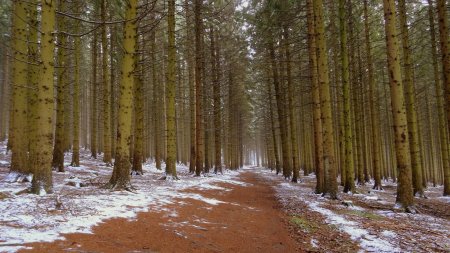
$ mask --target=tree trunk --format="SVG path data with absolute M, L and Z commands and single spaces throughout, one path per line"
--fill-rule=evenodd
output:
M 444 76 L 443 83 L 446 95 L 447 101 L 446 107 L 447 115 L 447 127 L 450 128 L 450 47 L 449 34 L 448 29 L 449 29 L 446 0 L 437 0 L 438 20 L 439 25 L 440 41 L 440 45 L 442 57 L 442 61 L 443 75 Z M 448 166 L 444 166 L 444 196 L 450 196 L 450 166 L 446 165 Z
M 31 172 L 28 167 L 28 156 L 27 152 L 28 148 L 27 107 L 27 76 L 28 72 L 27 57 L 28 53 L 27 52 L 28 47 L 27 44 L 27 22 L 26 3 L 19 0 L 14 1 L 13 29 L 12 33 L 13 33 L 12 43 L 14 59 L 12 69 L 12 74 L 13 78 L 12 83 L 13 87 L 12 102 L 12 127 L 10 127 L 12 134 L 9 141 L 12 150 L 10 175 L 8 181 L 13 182 L 26 180 L 27 175 Z
M 323 157 L 325 165 L 329 169 L 325 171 L 326 184 L 325 193 L 330 195 L 330 198 L 335 199 L 337 198 L 337 180 L 336 178 L 337 174 L 334 147 L 334 134 L 332 112 L 331 104 L 330 87 L 328 65 L 327 49 L 326 44 L 325 35 L 323 3 L 322 0 L 313 1 L 315 25 L 315 32 L 317 44 L 317 53 L 318 81 L 320 89 L 321 108 L 323 128 L 324 157 Z
M 413 65 L 411 57 L 411 50 L 409 44 L 409 30 L 407 20 L 406 4 L 404 0 L 398 0 L 399 16 L 400 28 L 403 51 L 404 73 L 405 97 L 407 114 L 408 124 L 408 133 L 410 146 L 412 174 L 414 195 L 424 196 L 422 184 L 422 162 L 421 151 L 418 133 L 418 129 L 417 114 L 415 98 L 415 89 L 413 81 Z
M 126 22 L 125 23 L 123 39 L 123 47 L 124 53 L 122 61 L 121 79 L 120 86 L 120 93 L 118 119 L 117 143 L 114 168 L 111 179 L 106 187 L 116 190 L 131 190 L 130 179 L 130 155 L 131 133 L 131 127 L 133 100 L 133 73 L 135 68 L 134 63 L 134 59 L 136 40 L 136 25 L 135 21 L 137 9 L 137 0 L 129 0 L 126 11 L 125 18 Z
M 79 95 L 80 89 L 80 63 L 81 57 L 80 59 L 81 54 L 80 41 L 80 37 L 76 36 L 74 40 L 74 51 L 75 63 L 74 69 L 73 104 L 73 138 L 72 159 L 71 166 L 76 167 L 80 167 L 80 155 L 79 151 L 80 145 L 79 141 L 80 141 L 79 135 L 80 131 L 79 123 L 80 121 Z M 80 25 L 78 20 L 75 26 L 75 34 L 79 34 L 79 27 Z M 76 9 L 80 10 L 79 5 Z
M 195 50 L 196 60 L 195 64 L 196 68 L 195 74 L 196 92 L 196 176 L 200 176 L 201 172 L 203 171 L 204 161 L 204 155 L 203 118 L 203 103 L 202 98 L 203 94 L 202 90 L 203 82 L 202 78 L 203 60 L 203 33 L 202 10 L 202 0 L 194 0 L 195 26 Z
M 312 89 L 313 103 L 313 117 L 314 127 L 315 165 L 316 177 L 317 179 L 315 193 L 323 193 L 325 190 L 325 178 L 324 174 L 323 153 L 323 130 L 321 114 L 320 97 L 320 93 L 318 80 L 317 63 L 317 53 L 316 36 L 314 16 L 313 0 L 307 0 L 308 8 L 307 22 L 308 24 L 308 45 L 310 68 L 310 76 Z
M 111 109 L 110 105 L 111 97 L 111 88 L 108 64 L 108 58 L 109 54 L 108 47 L 107 34 L 106 25 L 102 25 L 102 64 L 103 72 L 102 70 L 103 79 L 102 77 L 103 85 L 103 141 L 103 150 L 104 154 L 103 161 L 108 165 L 112 165 L 111 144 Z M 102 20 L 106 22 L 106 9 L 108 4 L 106 0 L 102 0 L 101 7 L 101 12 Z
M 134 113 L 134 141 L 132 165 L 132 175 L 143 175 L 142 162 L 143 164 L 143 142 L 144 120 L 144 98 L 143 75 L 142 66 L 140 62 L 140 55 L 135 55 L 135 60 L 134 83 L 134 107 L 133 105 Z M 135 51 L 139 51 L 138 46 Z M 145 46 L 141 47 L 145 49 Z M 137 44 L 139 43 L 137 40 Z
M 65 117 L 64 112 L 64 101 L 67 82 L 66 77 L 66 64 L 65 49 L 67 42 L 67 38 L 65 34 L 59 34 L 58 39 L 58 77 L 57 79 L 58 83 L 56 89 L 57 89 L 56 106 L 57 104 L 56 120 L 55 139 L 54 143 L 53 156 L 52 167 L 58 170 L 58 172 L 64 172 L 64 121 Z M 60 30 L 65 29 L 65 25 L 64 18 L 58 18 L 58 25 Z M 63 12 L 64 11 L 64 1 L 60 1 L 59 6 L 59 10 Z
M 41 25 L 40 29 L 41 35 L 41 66 L 39 82 L 37 93 L 37 106 L 38 110 L 37 125 L 39 126 L 37 130 L 37 143 L 35 152 L 36 156 L 34 174 L 31 188 L 31 192 L 40 195 L 53 192 L 52 175 L 51 165 L 52 159 L 53 129 L 52 124 L 53 120 L 54 98 L 54 46 L 55 19 L 56 13 L 56 3 L 53 1 L 47 1 L 41 0 Z
M 37 91 L 39 76 L 39 66 L 35 64 L 39 62 L 38 34 L 38 30 L 32 28 L 29 29 L 28 46 L 28 61 L 30 61 L 34 64 L 29 65 L 28 72 L 28 84 L 30 88 L 28 88 L 28 139 L 29 147 L 28 164 L 30 171 L 34 171 L 34 162 L 36 159 L 36 153 L 31 151 L 39 149 L 39 144 L 36 139 L 38 126 L 37 121 L 38 110 L 37 109 Z M 38 18 L 38 9 L 36 5 L 30 4 L 28 6 L 28 14 L 29 12 L 28 20 L 29 26 L 34 27 L 38 27 L 39 23 Z M 63 166 L 61 171 L 64 171 Z M 35 0 L 34 2 L 39 2 Z
M 218 45 L 219 42 L 215 40 L 217 36 L 212 26 L 210 27 L 211 55 L 211 62 L 213 85 L 213 93 L 214 115 L 214 141 L 215 159 L 214 157 L 215 164 L 214 169 L 214 173 L 222 173 L 221 148 L 221 113 L 220 86 L 218 70 L 220 70 L 220 63 Z
M 167 145 L 166 171 L 166 179 L 172 178 L 177 179 L 176 168 L 176 126 L 175 128 L 176 122 L 175 102 L 176 88 L 176 59 L 175 36 L 175 0 L 169 0 L 168 3 L 168 53 L 167 80 L 167 85 L 166 89 L 167 95 L 166 121 Z
M 344 192 L 355 192 L 354 173 L 353 148 L 353 136 L 351 124 L 351 106 L 350 101 L 349 64 L 348 55 L 347 40 L 347 36 L 345 4 L 345 0 L 339 0 L 339 14 L 341 49 L 341 64 L 343 96 L 344 104 L 343 102 L 344 120 L 344 129 L 345 155 L 343 158 L 345 161 L 345 167 L 341 169 L 345 171 L 344 176 L 345 174 Z
M 394 0 L 384 0 L 383 3 L 384 8 L 385 26 L 388 60 L 389 76 L 391 92 L 391 100 L 394 124 L 395 140 L 395 152 L 397 160 L 398 179 L 397 194 L 397 203 L 401 205 L 406 211 L 412 211 L 413 201 L 413 195 L 411 177 L 411 162 L 409 146 L 408 129 L 405 102 L 401 72 L 398 36 L 395 6 Z
M 97 157 L 97 34 L 98 33 L 94 32 L 94 37 L 92 43 L 92 69 L 92 81 L 91 85 L 92 92 L 92 96 L 91 101 L 92 99 L 91 116 L 91 152 L 91 156 L 96 159 Z

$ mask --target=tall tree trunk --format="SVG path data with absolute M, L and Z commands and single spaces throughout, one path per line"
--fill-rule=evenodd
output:
M 272 95 L 272 84 L 268 80 L 267 85 L 268 95 L 269 111 L 269 115 L 271 123 L 271 132 L 273 143 L 273 147 L 275 159 L 275 164 L 276 174 L 278 175 L 281 171 L 280 161 L 279 156 L 277 140 L 276 135 L 276 130 L 274 112 L 273 108 Z
M 414 195 L 424 196 L 422 184 L 422 162 L 421 151 L 418 132 L 417 112 L 415 98 L 415 89 L 413 81 L 413 65 L 411 57 L 411 50 L 409 44 L 409 30 L 407 21 L 406 0 L 398 0 L 399 16 L 400 28 L 403 51 L 404 73 L 404 78 L 406 106 L 408 123 L 408 131 L 410 147 L 413 184 Z
M 167 143 L 166 174 L 166 179 L 172 178 L 177 179 L 176 168 L 176 121 L 175 103 L 176 89 L 176 59 L 175 36 L 175 0 L 168 0 L 168 55 L 167 78 L 167 85 L 166 89 L 167 95 L 166 121 Z
M 58 72 L 58 76 L 57 80 L 58 82 L 56 89 L 57 89 L 56 106 L 57 106 L 56 119 L 55 139 L 54 143 L 53 156 L 52 167 L 58 170 L 58 172 L 64 172 L 64 117 L 65 119 L 64 110 L 64 102 L 66 87 L 66 66 L 65 48 L 67 43 L 67 39 L 66 35 L 62 33 L 58 35 Z M 65 25 L 64 18 L 60 17 L 58 20 L 59 31 L 65 29 Z M 64 5 L 65 1 L 59 0 L 59 10 L 64 12 Z
M 191 44 L 193 40 L 192 31 L 192 21 L 193 23 L 191 6 L 189 0 L 185 0 L 185 9 L 186 28 L 187 38 L 186 42 L 187 58 L 188 77 L 189 89 L 189 101 L 190 123 L 190 152 L 189 173 L 195 173 L 196 159 L 196 98 L 195 89 L 196 85 L 195 74 L 195 62 L 193 58 L 193 54 Z
M 153 138 L 154 136 L 155 161 L 155 165 L 158 170 L 161 170 L 161 146 L 160 138 L 161 116 L 160 114 L 162 101 L 160 99 L 161 94 L 160 83 L 157 77 L 156 47 L 156 32 L 154 28 L 151 33 L 151 58 L 152 72 L 153 94 L 153 103 L 154 113 L 153 111 L 154 119 L 154 133 Z
M 106 187 L 117 190 L 121 190 L 124 189 L 129 190 L 131 189 L 130 180 L 130 155 L 131 133 L 131 127 L 133 100 L 133 85 L 134 87 L 133 73 L 135 68 L 134 59 L 136 40 L 136 25 L 135 21 L 137 9 L 137 0 L 130 0 L 126 6 L 125 23 L 123 39 L 123 45 L 124 55 L 122 60 L 122 64 L 120 88 L 120 92 L 118 120 L 117 143 L 115 161 L 113 172 L 108 184 Z
M 307 22 L 308 24 L 308 45 L 310 68 L 310 76 L 312 89 L 313 103 L 313 115 L 314 129 L 315 165 L 316 177 L 317 179 L 315 193 L 323 193 L 325 190 L 325 178 L 324 173 L 323 152 L 323 130 L 321 114 L 320 97 L 320 93 L 318 80 L 317 63 L 317 57 L 316 50 L 317 52 L 314 9 L 313 0 L 307 0 L 308 8 Z
M 55 19 L 56 13 L 56 5 L 55 1 L 49 1 L 41 0 L 41 25 L 40 29 L 41 35 L 41 61 L 39 83 L 37 93 L 37 109 L 38 107 L 37 123 L 38 127 L 36 140 L 39 145 L 35 145 L 36 149 L 34 152 L 36 158 L 32 183 L 31 192 L 40 195 L 53 192 L 52 174 L 51 165 L 52 159 L 53 129 L 52 124 L 53 120 L 54 98 L 54 46 Z
M 315 25 L 315 32 L 317 43 L 318 82 L 320 87 L 321 109 L 323 126 L 324 160 L 325 173 L 326 183 L 325 193 L 329 194 L 332 199 L 337 199 L 337 180 L 336 178 L 337 174 L 334 147 L 334 134 L 332 113 L 331 102 L 328 63 L 327 50 L 325 36 L 324 17 L 323 4 L 322 0 L 313 1 Z
M 102 25 L 102 64 L 103 72 L 102 70 L 103 79 L 102 77 L 103 85 L 103 141 L 103 153 L 104 151 L 103 161 L 108 165 L 112 165 L 111 144 L 111 109 L 110 105 L 111 93 L 111 88 L 108 64 L 108 58 L 109 54 L 108 47 L 107 34 L 106 25 Z M 102 0 L 101 7 L 101 12 L 102 20 L 106 22 L 106 16 L 107 0 Z
M 413 197 L 411 167 L 411 162 L 409 144 L 407 118 L 405 104 L 405 99 L 403 91 L 403 86 L 401 72 L 399 47 L 395 5 L 394 0 L 383 0 L 385 23 L 386 40 L 388 60 L 389 76 L 391 92 L 391 100 L 394 123 L 395 141 L 395 152 L 397 160 L 398 179 L 397 194 L 397 202 L 407 211 L 412 211 L 413 201 Z
M 31 27 L 38 27 L 39 23 L 38 18 L 38 10 L 36 5 L 29 4 L 27 8 L 29 13 L 28 18 L 28 22 L 30 27 L 29 31 L 28 40 L 28 61 L 33 63 L 28 68 L 27 82 L 29 87 L 28 90 L 28 144 L 29 146 L 28 163 L 29 168 L 32 172 L 35 159 L 35 153 L 30 151 L 37 149 L 36 145 L 39 145 L 36 140 L 37 128 L 38 128 L 37 121 L 37 115 L 38 113 L 36 104 L 37 102 L 37 91 L 38 83 L 39 75 L 38 77 L 39 67 L 35 64 L 39 62 L 38 55 L 39 50 L 38 47 L 38 31 Z
M 438 122 L 439 126 L 440 148 L 442 158 L 442 162 L 445 178 L 445 171 L 449 171 L 450 169 L 449 152 L 447 128 L 445 120 L 445 114 L 446 112 L 444 107 L 445 103 L 443 95 L 443 88 L 439 78 L 438 62 L 437 61 L 438 58 L 435 25 L 434 12 L 433 4 L 432 0 L 428 0 L 428 11 L 430 27 L 431 46 L 431 50 L 433 66 L 433 73 L 436 96 L 436 100 L 438 109 Z M 444 177 L 444 195 L 450 195 L 450 185 L 446 184 Z
M 202 98 L 203 94 L 202 90 L 203 82 L 202 78 L 203 60 L 203 33 L 202 10 L 202 0 L 194 0 L 195 27 L 195 51 L 196 59 L 195 65 L 196 67 L 195 72 L 196 94 L 196 176 L 200 176 L 201 172 L 203 171 L 204 157 L 203 121 L 203 103 Z
M 269 40 L 269 50 L 271 63 L 273 83 L 274 83 L 275 91 L 276 104 L 278 115 L 278 121 L 280 125 L 281 141 L 281 147 L 283 175 L 286 179 L 291 177 L 291 172 L 289 156 L 287 125 L 287 120 L 285 113 L 285 103 L 283 90 L 281 86 L 277 64 L 275 50 L 274 42 L 272 31 L 270 31 Z
M 80 119 L 79 93 L 80 91 L 80 61 L 81 59 L 80 37 L 76 36 L 74 40 L 74 54 L 75 60 L 74 73 L 73 96 L 73 138 L 72 159 L 71 166 L 76 167 L 80 167 L 80 151 L 79 153 L 80 143 L 79 144 L 80 139 L 79 137 L 80 129 L 79 125 Z M 78 20 L 75 26 L 75 33 L 78 34 L 79 32 L 79 27 L 80 25 Z M 76 3 L 78 4 L 77 9 L 79 14 L 81 8 L 79 7 L 80 3 Z
M 346 15 L 345 8 L 345 0 L 339 0 L 339 14 L 341 49 L 341 62 L 342 82 L 344 106 L 343 110 L 344 112 L 344 129 L 345 155 L 343 158 L 345 161 L 345 167 L 341 169 L 345 171 L 344 176 L 345 174 L 344 192 L 355 192 L 354 173 L 353 148 L 353 136 L 351 124 L 351 108 L 350 99 L 349 66 L 348 54 L 347 41 Z
M 288 103 L 288 111 L 290 131 L 290 136 L 291 136 L 290 140 L 292 149 L 291 148 L 292 154 L 292 171 L 293 173 L 292 182 L 298 182 L 300 176 L 299 173 L 300 169 L 299 160 L 298 150 L 296 121 L 295 119 L 294 90 L 291 69 L 291 56 L 289 42 L 290 44 L 289 37 L 289 28 L 285 21 L 284 23 L 283 31 L 284 41 L 284 47 L 286 58 L 286 68 L 288 91 L 287 89 Z
M 142 67 L 140 61 L 140 55 L 135 55 L 135 60 L 134 83 L 134 107 L 133 105 L 134 113 L 134 132 L 134 141 L 132 165 L 132 174 L 137 175 L 143 175 L 142 162 L 143 164 L 143 146 L 144 116 L 144 95 L 143 74 Z M 139 52 L 138 45 L 135 51 Z M 144 46 L 141 48 L 145 48 L 145 44 Z M 137 40 L 137 45 L 139 42 Z
M 440 38 L 440 47 L 442 56 L 442 60 L 443 76 L 444 76 L 443 83 L 446 95 L 447 101 L 446 107 L 447 115 L 447 127 L 450 128 L 450 45 L 449 34 L 448 29 L 449 29 L 446 0 L 437 0 L 438 19 Z M 444 166 L 444 196 L 450 196 L 450 166 L 446 165 L 448 166 Z
M 211 25 L 210 29 L 211 53 L 211 62 L 213 85 L 213 93 L 214 115 L 214 148 L 215 152 L 214 157 L 215 164 L 214 169 L 214 173 L 222 173 L 221 148 L 221 111 L 220 88 L 219 75 L 218 70 L 220 70 L 220 58 L 218 47 L 218 39 L 216 42 L 217 33 Z
M 91 86 L 92 92 L 92 96 L 91 101 L 92 99 L 91 116 L 91 135 L 90 133 L 91 139 L 91 156 L 96 159 L 97 157 L 97 101 L 97 34 L 98 33 L 94 32 L 92 44 L 93 51 L 92 52 L 92 81 Z
M 378 107 L 376 102 L 378 99 L 377 91 L 375 85 L 374 72 L 373 67 L 371 47 L 370 30 L 370 26 L 368 10 L 368 0 L 364 0 L 364 21 L 365 27 L 366 49 L 367 64 L 368 68 L 369 96 L 369 100 L 371 111 L 371 119 L 372 149 L 373 155 L 372 159 L 374 183 L 373 189 L 378 189 L 379 191 L 382 187 L 381 182 L 381 175 L 379 147 L 379 118 L 377 117 Z
M 19 0 L 14 1 L 13 32 L 12 45 L 14 54 L 13 67 L 12 65 L 13 78 L 12 83 L 13 87 L 12 104 L 12 112 L 11 117 L 13 117 L 11 130 L 12 134 L 10 142 L 12 144 L 11 169 L 8 181 L 13 182 L 26 180 L 26 176 L 31 172 L 28 167 L 28 157 L 27 152 L 28 148 L 27 127 L 27 76 L 28 72 L 27 57 L 27 34 L 27 24 L 26 3 Z

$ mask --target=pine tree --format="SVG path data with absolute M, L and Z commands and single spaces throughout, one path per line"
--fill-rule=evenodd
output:
M 203 123 L 203 100 L 202 98 L 203 94 L 202 90 L 203 82 L 202 74 L 203 64 L 203 33 L 202 10 L 202 0 L 194 0 L 194 13 L 195 35 L 195 66 L 196 106 L 196 151 L 195 149 L 196 157 L 196 167 L 195 174 L 199 177 L 204 168 L 204 152 Z
M 440 39 L 440 46 L 442 57 L 443 81 L 443 83 L 446 95 L 447 105 L 446 103 L 447 119 L 447 127 L 450 127 L 450 64 L 450 48 L 449 31 L 448 33 L 449 26 L 449 22 L 447 12 L 447 6 L 445 0 L 437 0 L 438 19 Z M 450 196 L 450 166 L 446 165 L 448 166 L 444 166 L 444 196 Z
M 166 124 L 167 140 L 167 148 L 166 169 L 165 171 L 167 179 L 177 179 L 176 168 L 176 144 L 176 114 L 175 109 L 176 81 L 176 59 L 175 36 L 175 0 L 168 0 L 168 55 L 167 78 L 167 85 L 166 89 L 167 93 Z
M 316 52 L 317 48 L 316 39 L 315 19 L 314 15 L 313 0 L 307 0 L 308 8 L 307 22 L 308 24 L 308 49 L 309 53 L 310 73 L 311 84 L 312 88 L 313 112 L 314 136 L 315 158 L 315 168 L 317 181 L 316 182 L 316 193 L 323 193 L 325 190 L 324 169 L 323 156 L 323 130 L 321 114 L 320 97 L 320 93 L 318 80 L 317 65 L 317 56 Z
M 52 172 L 51 167 L 52 158 L 53 130 L 52 124 L 54 101 L 53 95 L 54 79 L 54 33 L 55 27 L 56 5 L 54 1 L 49 1 L 41 0 L 41 25 L 40 29 L 41 35 L 41 59 L 40 74 L 37 95 L 37 107 L 38 111 L 37 120 L 37 124 L 39 127 L 37 130 L 36 142 L 40 145 L 32 145 L 37 149 L 33 151 L 36 159 L 34 163 L 34 174 L 31 188 L 31 192 L 39 195 L 53 192 Z
M 342 86 L 343 90 L 344 109 L 344 138 L 345 157 L 343 158 L 345 161 L 345 167 L 340 169 L 345 171 L 345 175 L 344 192 L 355 192 L 354 173 L 353 148 L 353 135 L 351 125 L 350 91 L 349 68 L 348 52 L 347 41 L 347 31 L 345 19 L 346 18 L 345 5 L 345 0 L 339 0 L 339 14 L 341 49 Z
M 102 25 L 102 71 L 103 79 L 102 77 L 103 85 L 103 123 L 103 150 L 104 152 L 103 161 L 108 165 L 112 164 L 111 143 L 111 105 L 110 107 L 111 99 L 111 88 L 109 71 L 108 64 L 108 58 L 109 54 L 107 38 L 107 32 L 106 25 Z M 101 7 L 101 12 L 102 20 L 106 22 L 106 11 L 108 4 L 107 0 L 102 0 Z
M 397 25 L 395 4 L 394 0 L 383 0 L 386 38 L 388 61 L 389 75 L 391 94 L 391 100 L 394 124 L 395 140 L 395 153 L 397 160 L 398 181 L 397 192 L 397 202 L 407 211 L 413 211 L 413 195 L 411 177 L 411 162 L 409 146 L 408 129 L 402 78 L 401 73 L 400 58 Z
M 76 167 L 80 167 L 80 107 L 79 103 L 80 97 L 79 95 L 80 91 L 80 67 L 81 63 L 80 61 L 81 45 L 80 38 L 78 35 L 74 40 L 74 62 L 75 60 L 74 67 L 74 72 L 73 95 L 73 134 L 72 153 L 72 157 L 71 166 Z M 80 26 L 79 21 L 75 25 L 75 33 L 78 34 Z M 79 14 L 81 9 L 78 3 L 77 9 Z
M 26 180 L 28 174 L 31 172 L 28 168 L 28 157 L 27 152 L 28 148 L 27 135 L 27 87 L 27 75 L 28 71 L 27 58 L 28 51 L 27 40 L 28 31 L 27 26 L 27 22 L 26 3 L 20 0 L 16 0 L 14 3 L 13 29 L 12 48 L 14 57 L 12 69 L 12 73 L 13 77 L 12 82 L 13 86 L 12 109 L 12 126 L 10 127 L 12 134 L 9 141 L 12 149 L 11 164 L 11 174 L 8 180 L 12 182 Z
M 323 133 L 324 163 L 326 183 L 325 192 L 333 199 L 337 198 L 337 174 L 335 157 L 334 152 L 334 134 L 332 112 L 331 104 L 330 87 L 328 67 L 327 46 L 326 46 L 324 22 L 323 4 L 322 0 L 313 1 L 313 3 L 315 26 L 315 33 L 317 45 L 317 57 L 318 79 L 320 94 L 321 108 L 323 127 Z
M 66 87 L 66 55 L 65 48 L 67 44 L 67 37 L 65 33 L 62 32 L 58 34 L 58 47 L 57 64 L 58 68 L 57 73 L 58 76 L 57 81 L 57 86 L 56 107 L 57 105 L 56 120 L 55 139 L 54 143 L 53 154 L 52 167 L 58 170 L 58 172 L 64 172 L 64 118 L 65 120 L 64 109 L 65 105 L 64 102 Z M 58 17 L 58 26 L 60 31 L 64 31 L 62 30 L 65 29 L 65 19 L 62 17 Z M 65 1 L 59 1 L 59 10 L 64 12 L 65 5 Z
M 135 55 L 136 35 L 136 26 L 137 0 L 130 0 L 126 6 L 124 34 L 123 35 L 123 54 L 120 84 L 120 95 L 118 117 L 117 144 L 113 172 L 110 180 L 106 187 L 116 190 L 131 190 L 130 179 L 130 172 L 131 168 L 130 159 L 131 129 L 131 125 L 133 101 L 133 86 L 134 88 L 133 72 L 135 68 L 134 59 Z
M 422 162 L 421 151 L 418 133 L 418 128 L 416 104 L 416 90 L 413 81 L 413 65 L 411 57 L 411 50 L 409 44 L 409 31 L 407 19 L 406 3 L 405 0 L 398 0 L 399 18 L 401 38 L 403 49 L 404 73 L 404 83 L 406 91 L 405 97 L 408 123 L 409 138 L 411 157 L 414 195 L 424 196 L 422 181 Z

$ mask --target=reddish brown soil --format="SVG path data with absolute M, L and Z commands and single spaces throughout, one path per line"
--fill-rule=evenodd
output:
M 183 204 L 168 206 L 176 215 L 170 212 L 149 212 L 139 213 L 136 220 L 132 221 L 120 218 L 109 220 L 93 229 L 93 234 L 66 234 L 65 239 L 49 243 L 35 243 L 27 245 L 34 248 L 30 250 L 24 250 L 20 252 L 164 252 L 302 252 L 298 243 L 290 237 L 289 227 L 286 223 L 289 217 L 280 209 L 272 188 L 269 183 L 252 173 L 242 173 L 240 177 L 242 181 L 252 184 L 245 187 L 228 184 L 220 184 L 220 186 L 230 189 L 230 191 L 211 190 L 201 191 L 193 189 L 188 192 L 200 193 L 205 197 L 213 198 L 225 202 L 214 206 L 201 201 L 190 199 L 182 199 Z

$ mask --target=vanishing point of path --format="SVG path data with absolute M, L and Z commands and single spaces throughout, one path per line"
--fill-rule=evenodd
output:
M 283 211 L 279 208 L 274 191 L 269 182 L 253 172 L 240 173 L 239 180 L 247 184 L 246 186 L 224 183 L 217 183 L 216 185 L 227 189 L 227 191 L 210 189 L 206 190 L 192 189 L 188 192 L 201 194 L 203 197 L 218 200 L 217 205 L 189 198 L 179 199 L 176 204 L 167 205 L 164 212 L 154 211 L 139 213 L 135 220 L 131 220 L 120 218 L 111 219 L 93 228 L 93 234 L 64 234 L 65 239 L 49 243 L 38 243 L 28 244 L 34 248 L 30 250 L 22 250 L 21 252 L 161 252 L 296 252 L 301 251 L 295 240 L 291 238 Z

